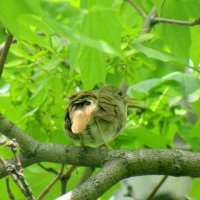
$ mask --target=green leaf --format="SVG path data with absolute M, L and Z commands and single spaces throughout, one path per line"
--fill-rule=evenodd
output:
M 184 136 L 187 142 L 191 145 L 192 149 L 196 151 L 200 151 L 200 138 L 199 134 L 200 126 L 200 120 L 199 120 L 194 124 L 196 125 L 191 126 L 190 129 L 188 127 L 187 131 L 182 131 L 182 134 L 184 134 Z
M 192 39 L 192 45 L 190 50 L 190 54 L 192 61 L 194 65 L 194 66 L 198 66 L 198 65 L 200 62 L 200 50 L 199 46 L 200 36 L 199 31 L 200 33 L 200 28 L 199 26 L 195 26 L 191 29 Z M 199 70 L 199 66 L 197 69 Z
M 172 53 L 179 57 L 185 58 L 189 59 L 189 51 L 191 44 L 191 39 L 190 30 L 189 26 L 183 26 L 166 23 L 161 23 L 158 27 L 159 30 L 163 41 L 168 45 Z M 163 7 L 161 13 L 161 17 L 178 20 L 183 20 L 188 21 L 190 16 L 190 12 L 188 8 L 188 2 L 180 1 L 169 0 L 165 2 L 164 1 Z
M 180 72 L 173 72 L 161 78 L 153 79 L 146 80 L 135 84 L 129 87 L 128 94 L 133 95 L 137 94 L 138 93 L 145 95 L 149 95 L 150 93 L 160 88 L 160 89 L 164 86 L 171 86 L 171 89 L 175 90 L 178 94 L 183 96 L 184 97 L 189 96 L 187 95 L 191 94 L 200 88 L 200 80 L 197 78 L 191 75 L 182 73 Z
M 43 21 L 42 16 L 39 15 L 39 12 L 36 13 L 34 9 L 24 0 L 19 1 L 9 0 L 4 0 L 0 1 L 0 20 L 9 31 L 18 39 L 24 39 L 31 42 L 45 46 L 47 46 L 47 42 L 45 38 L 37 34 L 36 30 L 38 30 L 50 33 L 51 28 L 46 25 Z M 34 4 L 32 1 L 31 6 L 35 5 L 35 7 L 39 8 L 39 1 L 34 1 Z
M 102 0 L 81 0 L 80 3 L 81 8 L 88 9 L 89 9 L 94 6 L 97 5 L 101 5 L 103 7 L 111 7 L 112 5 L 112 1 Z
M 136 28 L 135 25 L 137 24 L 139 24 L 137 23 L 141 21 L 141 15 L 140 17 L 134 8 L 133 10 L 133 7 L 127 2 L 123 2 L 123 3 L 120 10 L 120 18 L 122 22 L 125 26 L 127 26 L 128 29 L 130 29 L 129 27 L 135 26 L 133 27 Z
M 200 178 L 193 178 L 192 183 L 192 187 L 189 193 L 190 196 L 196 200 L 200 200 L 199 192 L 200 184 Z
M 170 54 L 159 51 L 148 47 L 146 47 L 140 44 L 134 44 L 133 47 L 134 48 L 139 51 L 146 55 L 147 57 L 152 58 L 163 61 L 164 62 L 173 62 L 180 63 L 185 65 L 187 64 L 186 60 L 181 59 Z
M 10 86 L 10 84 L 3 79 L 0 79 L 0 96 L 5 96 L 3 95 L 7 96 L 8 95 L 8 91 Z
M 100 83 L 104 83 L 105 81 L 105 77 L 106 73 L 105 68 L 106 59 L 105 54 L 102 53 L 94 49 L 84 47 L 81 55 L 80 56 L 79 63 L 80 61 L 80 71 L 83 84 L 85 88 L 92 88 L 95 84 Z
M 92 1 L 87 1 L 82 2 L 82 7 L 90 9 L 85 15 L 81 26 L 80 31 L 89 38 L 91 38 L 95 41 L 99 41 L 97 46 L 93 46 L 99 50 L 92 48 L 87 47 L 88 45 L 88 41 L 86 46 L 80 45 L 76 45 L 72 48 L 71 59 L 71 63 L 73 68 L 75 69 L 77 64 L 79 65 L 80 69 L 81 78 L 83 82 L 84 88 L 92 88 L 95 84 L 100 83 L 104 83 L 106 75 L 105 66 L 105 58 L 106 60 L 105 54 L 99 51 L 100 50 L 107 53 L 110 53 L 121 56 L 120 43 L 120 38 L 122 29 L 121 27 L 115 11 L 108 7 L 108 3 L 103 1 L 96 1 L 97 5 Z
M 49 84 L 48 84 L 50 80 L 49 78 L 45 78 L 47 79 L 42 80 L 40 84 L 39 84 L 37 89 L 34 92 L 30 99 L 28 104 L 29 104 L 30 107 L 34 108 L 38 107 L 44 102 L 47 97 L 48 94 Z
M 22 120 L 28 117 L 33 116 L 35 112 L 39 109 L 39 107 L 35 107 L 35 108 L 31 110 L 25 114 L 19 119 Z
M 140 143 L 140 146 L 146 146 L 154 148 L 165 148 L 169 142 L 169 140 L 159 135 L 154 134 L 151 130 L 141 126 L 142 127 L 134 128 L 128 128 L 124 129 L 123 133 L 126 135 L 127 135 L 127 142 L 125 143 L 124 144 L 129 144 L 131 147 L 131 143 L 132 143 L 136 141 L 138 142 L 136 143 Z M 123 142 L 122 145 L 123 146 Z

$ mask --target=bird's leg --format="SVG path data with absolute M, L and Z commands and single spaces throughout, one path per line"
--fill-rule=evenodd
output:
M 81 146 L 85 146 L 83 141 L 83 137 L 81 133 L 80 136 L 80 144 Z
M 97 120 L 98 119 L 95 119 L 95 123 L 96 123 L 99 130 L 99 132 L 103 140 L 104 144 L 101 146 L 103 146 L 107 149 L 109 149 L 109 147 L 106 143 L 104 139 L 102 131 L 100 126 Z

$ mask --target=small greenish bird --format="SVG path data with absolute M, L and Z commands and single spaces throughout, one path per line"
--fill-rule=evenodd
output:
M 129 97 L 119 89 L 112 86 L 106 86 L 96 90 L 81 91 L 74 94 L 69 97 L 69 104 L 66 112 L 65 119 L 65 128 L 71 138 L 77 141 L 80 141 L 82 145 L 93 146 L 98 146 L 102 144 L 105 144 L 114 139 L 118 135 L 120 131 L 124 126 L 126 122 L 127 118 L 127 106 L 130 104 L 134 105 L 135 103 L 133 99 Z

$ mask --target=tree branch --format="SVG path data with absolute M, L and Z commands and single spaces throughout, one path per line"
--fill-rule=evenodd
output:
M 52 186 L 61 178 L 64 168 L 64 163 L 61 167 L 61 168 L 60 172 L 56 175 L 57 176 L 53 178 L 53 179 L 44 189 L 39 195 L 36 199 L 37 200 L 41 200 L 49 191 Z
M 73 172 L 76 168 L 76 166 L 71 166 L 66 172 L 62 174 L 62 176 L 60 180 L 61 182 L 61 187 L 62 185 L 61 190 L 61 194 L 65 194 L 67 189 L 67 185 L 68 181 L 72 175 Z
M 127 0 L 128 3 L 133 6 L 138 13 L 145 19 L 147 16 L 147 14 L 143 11 L 141 7 L 136 4 L 134 0 Z
M 194 153 L 178 150 L 149 150 L 127 151 L 115 151 L 117 150 L 109 152 L 106 163 L 102 168 L 94 177 L 90 177 L 88 180 L 78 187 L 66 194 L 56 200 L 81 200 L 96 199 L 100 196 L 112 186 L 121 180 L 131 176 L 148 175 L 159 175 L 163 174 L 175 176 L 184 176 L 185 172 L 190 172 L 187 176 L 193 176 L 193 171 L 196 175 L 200 176 L 200 169 L 196 168 L 195 165 L 200 165 L 196 159 L 198 156 L 200 160 L 200 153 Z M 193 166 L 190 171 L 189 168 Z M 193 157 L 187 157 L 191 155 Z
M 158 184 L 157 186 L 156 184 L 156 186 L 147 198 L 146 200 L 152 200 L 155 195 L 160 188 L 167 179 L 169 177 L 165 175 Z
M 134 0 L 127 0 L 128 3 L 132 5 L 139 14 L 143 17 L 144 21 L 144 26 L 142 32 L 142 34 L 150 32 L 154 25 L 160 23 L 166 23 L 179 25 L 192 26 L 199 25 L 200 23 L 200 17 L 192 21 L 188 21 L 172 19 L 164 18 L 157 17 L 157 10 L 155 6 L 153 6 L 151 10 L 147 15 L 142 9 L 142 8 L 137 5 Z M 164 6 L 164 1 L 163 4 Z
M 144 21 L 144 26 L 142 32 L 142 34 L 148 33 L 150 32 L 152 28 L 156 23 L 154 23 L 153 18 L 154 20 L 157 15 L 157 11 L 155 6 L 153 6 L 151 10 L 147 16 L 146 17 Z
M 9 177 L 6 177 L 5 182 L 6 180 L 6 187 L 8 195 L 10 199 L 11 200 L 15 200 L 15 198 L 11 190 L 10 186 Z
M 179 20 L 164 18 L 155 17 L 153 20 L 154 23 L 164 23 L 175 24 L 179 25 L 192 26 L 199 25 L 200 23 L 200 17 L 199 17 L 196 19 L 192 21 L 187 21 Z
M 4 65 L 6 60 L 9 49 L 12 42 L 13 37 L 11 33 L 8 33 L 4 46 L 0 57 L 0 78 L 3 72 Z
M 73 195 L 73 199 L 78 199 L 78 195 L 80 191 L 84 191 L 81 195 L 81 199 L 94 199 L 104 193 L 109 188 L 117 182 L 127 177 L 143 175 L 160 175 L 183 176 L 200 177 L 200 153 L 178 150 L 156 150 L 146 149 L 134 151 L 122 150 L 112 150 L 108 151 L 103 148 L 98 148 L 94 149 L 89 147 L 79 147 L 48 143 L 44 143 L 35 141 L 2 115 L 0 113 L 0 132 L 11 138 L 16 138 L 19 143 L 23 148 L 20 157 L 21 163 L 24 168 L 34 163 L 45 162 L 64 163 L 77 166 L 97 167 L 102 168 L 100 172 L 96 174 L 96 176 L 90 178 L 71 193 L 69 194 Z M 6 176 L 8 173 L 3 164 L 0 164 L 0 178 Z M 12 164 L 14 162 L 12 158 L 11 160 L 7 160 L 7 162 Z M 30 148 L 35 147 L 35 143 L 38 148 L 27 150 Z
M 119 160 L 115 160 L 111 162 L 109 162 L 104 166 L 100 172 L 98 172 L 95 176 L 91 177 L 81 185 L 77 187 L 77 188 L 63 196 L 61 198 L 66 200 L 81 200 L 98 199 L 98 197 L 102 195 L 106 190 L 127 176 L 127 169 L 123 166 L 123 162 Z M 57 199 L 57 200 L 61 199 L 59 198 Z

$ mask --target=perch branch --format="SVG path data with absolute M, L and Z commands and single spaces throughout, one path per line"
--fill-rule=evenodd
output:
M 124 150 L 106 150 L 102 148 L 79 147 L 57 144 L 37 142 L 18 128 L 1 114 L 0 115 L 0 132 L 4 134 L 8 137 L 14 138 L 18 137 L 20 143 L 27 151 L 22 151 L 20 158 L 23 168 L 27 167 L 34 163 L 45 162 L 63 163 L 71 165 L 103 168 L 95 176 L 91 177 L 76 189 L 70 193 L 66 193 L 75 196 L 71 199 L 77 199 L 77 194 L 80 194 L 80 190 L 85 192 L 81 196 L 82 200 L 88 195 L 88 199 L 95 199 L 102 194 L 114 184 L 120 180 L 131 176 L 148 175 L 160 175 L 183 176 L 200 177 L 200 153 L 180 150 L 172 150 L 168 149 L 162 150 L 158 150 L 146 149 L 134 151 Z M 0 178 L 9 175 L 4 165 L 0 163 Z M 37 148 L 33 151 L 27 150 L 36 144 Z M 11 165 L 15 163 L 13 159 L 5 161 Z M 25 142 L 29 142 L 26 146 Z
M 199 163 L 195 161 L 198 153 L 193 153 L 184 151 L 176 150 L 140 150 L 135 152 L 133 151 L 111 151 L 109 154 L 115 153 L 112 155 L 108 155 L 106 164 L 102 167 L 101 171 L 94 176 L 90 178 L 80 186 L 59 198 L 57 200 L 65 199 L 75 200 L 83 199 L 81 200 L 92 199 L 96 199 L 100 196 L 112 186 L 120 180 L 133 176 L 154 174 L 159 175 L 163 174 L 168 175 L 172 175 L 173 170 L 173 176 L 182 176 L 191 166 L 200 165 Z M 193 172 L 200 175 L 200 170 L 194 167 Z M 185 155 L 190 153 L 190 158 Z M 192 176 L 192 174 L 187 174 L 187 176 Z M 189 164 L 186 166 L 186 162 Z M 117 152 L 119 153 L 117 156 Z

